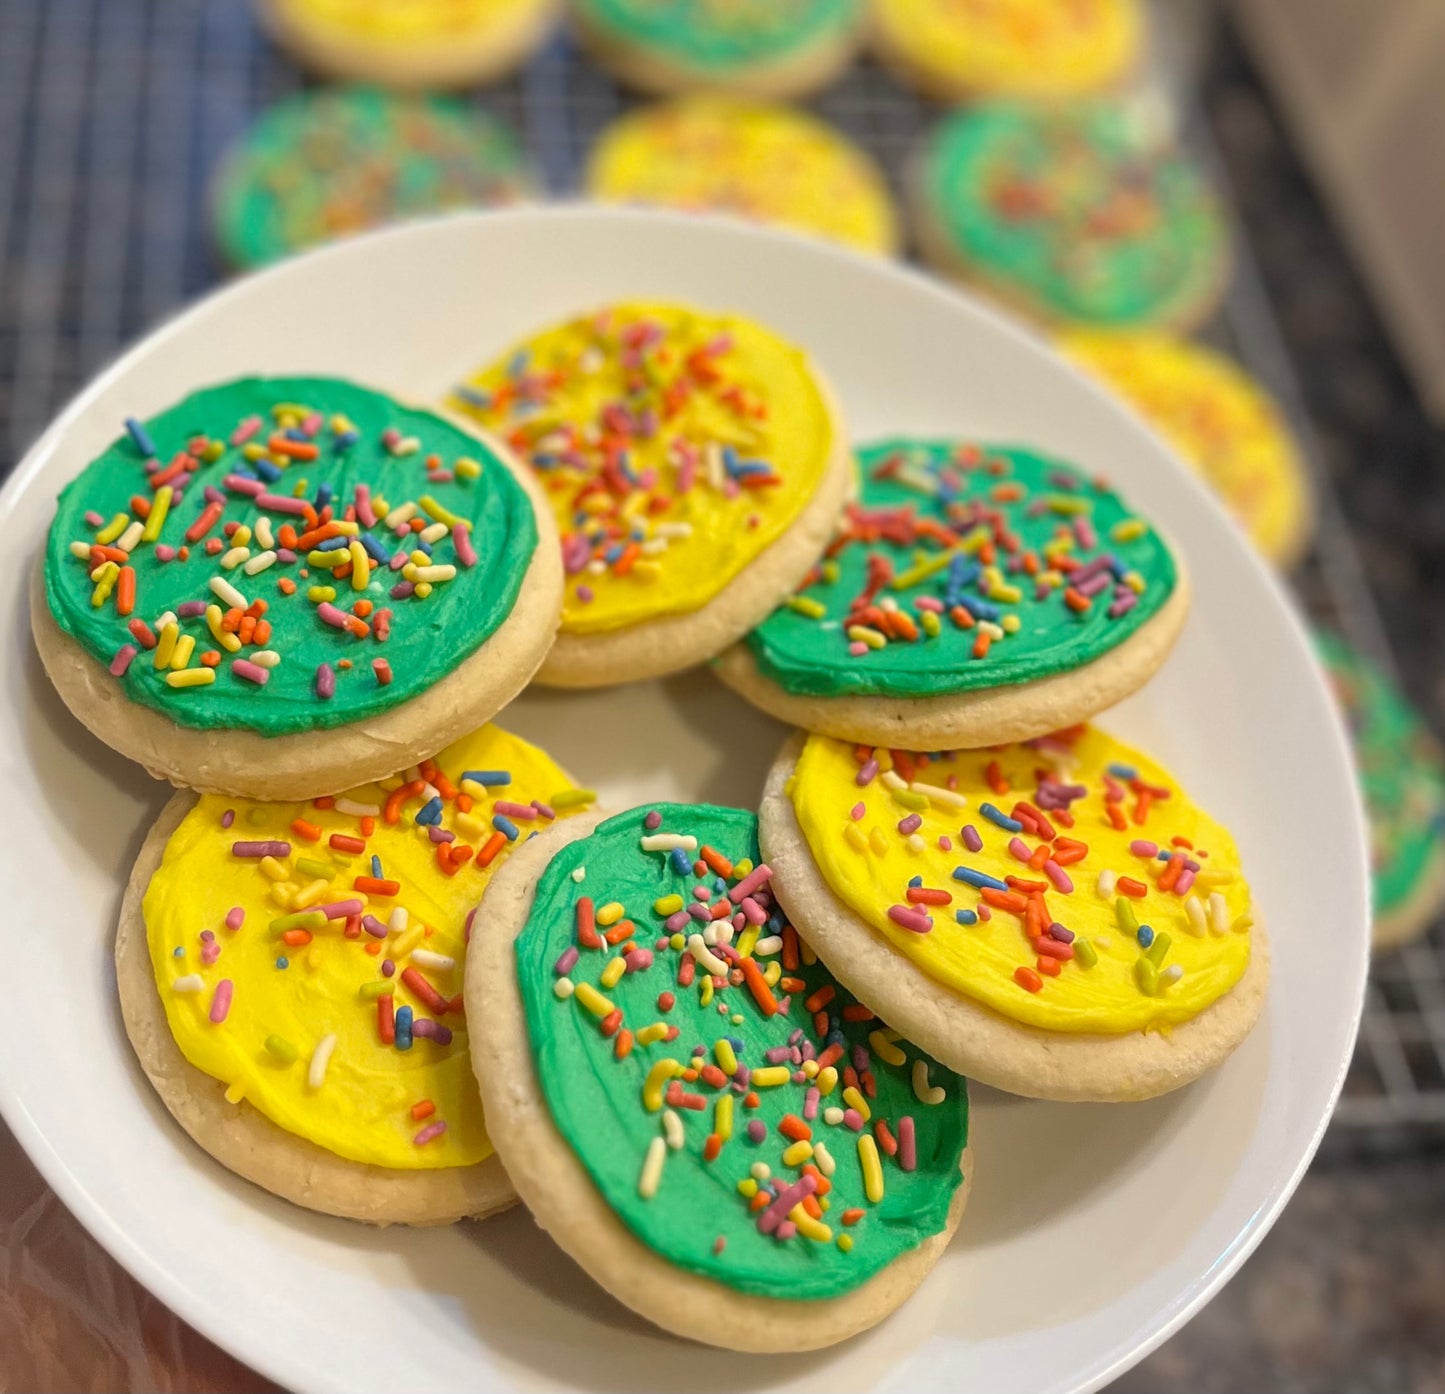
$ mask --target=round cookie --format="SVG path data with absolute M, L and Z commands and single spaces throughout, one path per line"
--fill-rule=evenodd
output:
M 533 193 L 534 180 L 512 132 L 499 119 L 440 98 L 401 97 L 366 88 L 321 88 L 299 92 L 266 111 L 229 154 L 219 172 L 212 200 L 216 241 L 229 265 L 252 268 L 329 239 L 401 220 L 459 208 L 513 203 Z
M 1319 629 L 1315 634 L 1315 644 L 1349 726 L 1370 830 L 1374 910 L 1373 941 L 1377 948 L 1390 948 L 1421 936 L 1445 907 L 1445 758 L 1438 741 L 1393 680 L 1335 633 Z
M 780 904 L 844 984 L 866 986 L 870 1002 L 921 1048 L 972 1078 L 1024 1096 L 1064 1100 L 1126 1101 L 1152 1097 L 1180 1087 L 1221 1062 L 1246 1036 L 1261 1011 L 1268 975 L 1268 945 L 1232 840 L 1155 762 L 1090 726 L 1024 744 L 931 756 L 873 749 L 799 733 L 784 748 L 769 777 L 760 814 L 760 839 Z
M 718 211 L 814 234 L 865 251 L 892 255 L 898 248 L 899 230 L 886 182 L 871 158 L 833 129 L 808 114 L 785 107 L 723 97 L 698 96 L 640 109 L 616 121 L 599 139 L 590 158 L 586 181 L 589 194 L 598 200 L 678 208 L 687 211 Z
M 561 530 L 565 582 L 561 631 L 538 680 L 562 686 L 603 685 L 675 672 L 711 658 L 758 623 L 806 574 L 837 522 L 852 476 L 851 454 L 831 391 L 804 352 L 750 319 L 669 304 L 627 302 L 551 327 L 508 352 L 456 390 L 454 405 L 506 440 L 535 471 Z
M 750 701 L 788 723 L 853 741 L 920 748 L 977 747 L 1037 736 L 1092 716 L 1143 686 L 1167 656 L 1188 612 L 1188 587 L 1181 562 L 1163 538 L 1104 483 L 1027 449 L 949 441 L 890 440 L 859 449 L 862 487 L 830 544 L 799 590 L 716 663 L 716 674 Z
M 556 626 L 561 586 L 555 531 L 535 485 L 498 444 L 429 412 L 402 407 L 385 395 L 336 378 L 243 378 L 201 390 L 123 433 L 62 492 L 32 591 L 32 626 L 46 670 L 72 712 L 99 737 L 158 776 L 199 790 L 278 799 L 312 797 L 390 774 L 487 721 L 521 689 L 544 658 Z
M 1228 231 L 1217 200 L 1198 170 L 1127 103 L 1092 100 L 1039 108 L 1005 102 L 986 105 L 950 115 L 931 135 L 914 172 L 911 190 L 918 236 L 930 261 L 1034 319 L 1057 325 L 1086 325 L 1103 329 L 1194 328 L 1214 311 L 1229 271 Z
M 1263 556 L 1285 570 L 1298 561 L 1308 546 L 1312 520 L 1311 493 L 1306 465 L 1277 405 L 1234 361 L 1203 345 L 1155 333 L 1110 334 L 1081 331 L 1065 335 L 1059 343 L 1064 352 L 1119 393 L 1173 444 L 1185 460 L 1212 486 Z
M 960 1220 L 972 1175 L 966 1083 L 903 1042 L 836 983 L 772 905 L 766 865 L 757 865 L 756 818 L 739 810 L 664 804 L 607 819 L 590 814 L 525 845 L 487 891 L 465 977 L 474 1061 L 499 1149 L 535 1218 L 605 1289 L 648 1319 L 683 1336 L 737 1350 L 793 1351 L 830 1345 L 878 1322 L 911 1294 L 933 1266 Z
M 327 77 L 368 82 L 399 89 L 456 88 L 483 84 L 511 70 L 525 60 L 551 30 L 560 8 L 557 0 L 353 0 L 259 0 L 260 15 L 272 36 L 306 67 Z
M 488 1136 L 472 1072 L 459 994 L 464 936 L 476 899 L 525 828 L 579 811 L 591 800 L 543 752 L 491 725 L 458 742 L 413 773 L 312 802 L 272 805 L 178 792 L 143 845 L 124 898 L 115 950 L 118 986 L 127 1033 L 146 1072 L 172 1114 L 207 1152 L 241 1176 L 301 1206 L 372 1223 L 433 1224 L 492 1213 L 516 1197 Z
M 871 0 L 872 41 L 881 59 L 903 79 L 944 102 L 981 97 L 1014 97 L 1024 99 L 1060 99 L 1087 95 L 1120 85 L 1138 64 L 1144 36 L 1144 13 L 1138 0 Z
M 860 44 L 865 20 L 865 0 L 572 0 L 572 14 L 593 57 L 623 81 L 643 91 L 668 95 L 701 91 L 730 92 L 775 99 L 798 98 L 828 85 L 849 65 Z

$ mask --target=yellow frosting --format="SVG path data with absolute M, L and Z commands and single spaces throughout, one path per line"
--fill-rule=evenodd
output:
M 694 612 L 706 604 L 797 519 L 829 468 L 837 443 L 829 404 L 802 351 L 749 319 L 664 304 L 629 302 L 554 327 L 508 351 L 459 390 L 455 405 L 506 439 L 536 470 L 558 521 L 567 573 L 562 629 L 575 635 L 614 631 L 662 616 Z
M 436 1018 L 454 1033 L 448 1045 L 417 1035 L 409 1051 L 381 1043 L 374 987 L 386 982 L 396 1009 L 410 1004 L 420 1020 L 434 1014 L 400 977 L 411 966 L 447 1000 L 461 992 L 465 921 L 513 843 L 507 842 L 484 869 L 473 855 L 453 877 L 443 871 L 425 827 L 416 820 L 430 794 L 412 792 L 390 825 L 383 816 L 389 791 L 407 782 L 401 777 L 352 790 L 326 809 L 312 803 L 274 804 L 203 795 L 172 836 L 144 897 L 144 918 L 157 985 L 176 1044 L 190 1063 L 230 1087 L 281 1128 L 352 1160 L 401 1170 L 466 1166 L 491 1156 L 460 1009 Z M 433 764 L 457 787 L 466 771 L 508 771 L 511 784 L 480 789 L 466 814 L 454 797 L 445 801 L 440 826 L 480 853 L 491 836 L 494 803 L 556 802 L 558 817 L 583 807 L 568 777 L 541 749 L 489 725 L 440 752 Z M 288 945 L 272 922 L 312 906 L 355 900 L 365 901 L 365 913 L 393 929 L 381 942 L 352 919 L 297 927 L 313 937 L 308 945 Z M 344 810 L 357 804 L 382 809 L 362 853 L 333 849 L 331 835 L 361 837 L 363 814 Z M 236 842 L 289 842 L 291 853 L 268 863 L 232 852 Z M 356 890 L 355 878 L 371 875 L 371 856 L 379 857 L 384 878 L 401 882 L 396 896 Z M 336 1037 L 320 1088 L 309 1084 L 310 1065 L 320 1042 Z M 231 1007 L 223 1022 L 210 1021 L 218 984 L 232 983 Z M 202 932 L 212 933 L 220 956 L 206 965 Z M 440 1120 L 446 1130 L 417 1146 L 415 1135 Z M 298 818 L 322 831 L 313 842 L 292 827 Z M 266 1044 L 275 1036 L 296 1056 L 287 1062 Z M 429 1099 L 436 1112 L 414 1119 L 411 1108 Z M 240 928 L 230 929 L 225 920 L 237 906 L 245 913 Z M 540 817 L 530 823 L 514 820 L 522 835 L 546 822 Z M 395 974 L 386 979 L 381 965 L 390 956 Z M 438 965 L 429 955 L 451 958 L 456 966 Z M 221 822 L 228 809 L 235 813 L 229 829 Z M 200 991 L 182 990 L 198 976 Z M 329 875 L 301 864 L 318 862 Z
M 865 787 L 855 746 L 816 735 L 809 738 L 790 785 L 790 795 L 813 858 L 831 888 L 862 919 L 936 983 L 986 1005 L 1012 1020 L 1052 1031 L 1115 1034 L 1168 1027 L 1191 1019 L 1235 985 L 1249 962 L 1250 893 L 1230 834 L 1188 799 L 1170 774 L 1147 757 L 1090 726 L 1039 742 L 916 760 L 914 770 L 878 751 L 886 765 Z M 1004 881 L 1011 876 L 1046 885 L 1043 927 L 1056 922 L 1075 935 L 1074 956 L 1055 977 L 1045 975 L 1018 910 L 987 906 L 987 892 L 954 877 L 958 866 Z M 988 818 L 985 802 L 1009 818 L 1020 799 L 1043 811 L 1055 835 L 1088 846 L 1087 856 L 1060 869 L 1073 890 L 1056 887 L 1049 869 L 1033 870 L 1009 850 L 1016 837 L 1031 854 L 1047 841 L 1046 829 L 1010 831 Z M 1197 859 L 1200 870 L 1185 897 L 1158 885 L 1167 864 L 1130 846 L 1138 840 Z M 1068 808 L 1075 825 L 1049 808 L 1037 774 L 1042 770 L 1067 784 L 1085 787 Z M 1122 897 L 1136 923 L 1170 939 L 1160 962 L 1140 968 L 1148 954 L 1116 903 Z M 926 890 L 947 891 L 950 904 L 909 904 L 906 888 L 916 875 Z M 904 928 L 888 914 L 894 906 L 932 918 L 926 933 Z M 1133 879 L 1147 891 L 1139 900 L 1122 894 L 1102 873 Z M 1139 822 L 1140 798 L 1129 771 L 1148 788 L 1168 791 L 1168 797 L 1152 796 Z M 1126 826 L 1117 829 L 1108 815 L 1108 778 L 1123 795 L 1115 804 Z M 991 918 L 959 924 L 956 911 L 976 912 L 982 904 Z M 982 850 L 968 851 L 963 826 L 976 830 Z M 1040 985 L 1033 992 L 1014 976 L 1020 967 Z M 1174 845 L 1182 837 L 1193 850 Z
M 1138 0 L 873 0 L 876 22 L 911 61 L 937 75 L 940 80 L 975 92 L 1026 97 L 1068 96 L 1092 92 L 1120 81 L 1138 58 L 1144 21 Z
M 646 108 L 621 119 L 602 135 L 592 154 L 587 179 L 590 194 L 602 200 L 674 207 L 689 211 L 720 211 L 816 234 L 868 251 L 888 254 L 896 248 L 898 232 L 893 208 L 881 173 L 863 152 L 822 122 L 788 107 L 701 95 Z
M 1231 360 L 1207 348 L 1165 335 L 1146 333 L 1074 333 L 1061 339 L 1063 350 L 1110 385 L 1156 427 L 1215 490 L 1264 556 L 1278 563 L 1291 559 L 1304 544 L 1309 518 L 1307 475 L 1294 441 L 1271 398 Z
M 372 39 L 389 43 L 432 43 L 449 38 L 472 37 L 516 13 L 540 10 L 552 0 L 399 0 L 305 0 L 280 0 L 290 10 L 306 17 L 311 23 L 331 27 L 342 37 Z

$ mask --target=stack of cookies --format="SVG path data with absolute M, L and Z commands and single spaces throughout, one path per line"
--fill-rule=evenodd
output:
M 840 404 L 807 352 L 763 324 L 712 308 L 633 301 L 588 309 L 474 368 L 431 410 L 335 377 L 251 378 L 208 386 L 123 430 L 62 495 L 33 591 L 35 640 L 56 690 L 95 734 L 177 787 L 132 871 L 115 943 L 125 1027 L 147 1075 L 177 1121 L 222 1164 L 297 1205 L 376 1224 L 435 1224 L 488 1215 L 518 1198 L 600 1284 L 660 1326 L 703 1341 L 763 1351 L 830 1345 L 882 1319 L 922 1282 L 958 1225 L 973 1182 L 968 1077 L 1032 1098 L 1128 1101 L 1181 1087 L 1224 1059 L 1257 1020 L 1268 975 L 1268 947 L 1235 842 L 1154 759 L 1088 723 L 1151 678 L 1187 620 L 1188 575 L 1165 534 L 1105 481 L 1021 444 L 901 436 L 851 447 Z M 792 726 L 754 809 L 662 804 L 612 810 L 543 752 L 490 722 L 530 681 L 586 690 L 700 666 Z

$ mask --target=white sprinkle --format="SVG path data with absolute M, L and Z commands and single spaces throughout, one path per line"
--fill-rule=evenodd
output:
M 697 847 L 697 840 L 695 836 L 666 833 L 643 835 L 640 840 L 641 849 L 645 851 L 669 851 L 680 848 L 686 851 L 695 851 Z
M 774 955 L 781 951 L 783 944 L 781 936 L 774 935 L 757 939 L 753 952 L 754 957 L 766 957 Z
M 1224 896 L 1218 891 L 1211 893 L 1209 900 L 1210 920 L 1210 928 L 1215 934 L 1222 935 L 1226 933 L 1229 927 L 1229 918 L 1227 905 Z
M 813 1160 L 825 1177 L 832 1177 L 835 1171 L 836 1164 L 825 1144 L 817 1140 L 814 1144 Z
M 585 866 L 579 866 L 572 871 L 571 876 L 574 883 L 581 883 L 585 878 L 586 874 L 586 870 Z
M 268 549 L 257 554 L 245 562 L 243 569 L 244 573 L 249 576 L 254 576 L 266 570 L 275 563 L 277 556 L 275 550 Z
M 80 559 L 89 561 L 90 555 L 90 545 L 82 541 L 74 541 L 69 544 L 69 549 L 72 555 Z
M 909 786 L 896 771 L 891 769 L 882 771 L 879 776 L 880 781 L 889 789 L 901 791 L 906 790 Z
M 128 553 L 134 549 L 141 539 L 144 528 L 143 520 L 136 519 L 128 526 L 113 545 Z
M 204 990 L 205 984 L 203 979 L 197 974 L 190 974 L 177 978 L 172 985 L 172 991 L 186 993 L 198 993 Z
M 1180 964 L 1172 964 L 1159 974 L 1159 983 L 1164 984 L 1172 984 L 1177 982 L 1182 978 L 1184 970 Z
M 757 1181 L 762 1182 L 771 1178 L 771 1170 L 767 1163 L 760 1161 L 755 1161 L 750 1168 L 750 1175 Z
M 909 835 L 907 839 L 907 846 L 914 854 L 925 852 L 927 845 L 925 840 L 918 832 Z
M 913 1092 L 921 1103 L 932 1106 L 942 1103 L 946 1097 L 946 1092 L 941 1086 L 930 1085 L 927 1062 L 920 1057 L 915 1059 L 912 1069 L 912 1080 Z
M 178 626 L 178 619 L 174 611 L 168 610 L 154 621 L 152 627 L 157 634 L 167 626 L 173 624 Z
M 667 1144 L 672 1150 L 679 1150 L 683 1147 L 685 1140 L 685 1133 L 682 1120 L 674 1110 L 668 1109 L 664 1111 L 662 1119 L 663 1129 Z
M 607 568 L 606 563 L 599 559 L 594 559 L 586 564 L 585 569 L 588 574 L 595 575 L 601 575 L 605 573 Z
M 275 547 L 275 540 L 272 530 L 272 525 L 269 516 L 263 515 L 256 520 L 254 531 L 256 540 L 263 549 L 270 550 Z
M 713 954 L 704 941 L 700 933 L 694 933 L 688 938 L 687 947 L 695 959 L 712 975 L 725 976 L 729 973 L 728 965 Z
M 912 791 L 923 794 L 933 802 L 948 808 L 964 808 L 968 805 L 966 798 L 955 791 L 936 785 L 915 781 L 909 786 Z
M 404 906 L 398 905 L 393 908 L 388 921 L 389 930 L 394 934 L 402 934 L 408 926 L 409 918 L 408 912 Z
M 251 661 L 264 668 L 274 668 L 278 666 L 282 658 L 278 651 L 270 650 L 261 650 L 251 653 Z
M 571 997 L 575 991 L 575 985 L 568 977 L 564 976 L 557 979 L 553 985 L 553 990 L 556 997 L 561 1000 L 565 1000 Z
M 348 799 L 337 797 L 334 806 L 337 812 L 353 816 L 363 817 L 368 816 L 378 816 L 383 812 L 380 805 L 365 804 Z
M 836 1106 L 830 1106 L 824 1109 L 824 1121 L 831 1126 L 836 1126 L 842 1123 L 844 1116 L 844 1110 Z
M 656 537 L 673 539 L 690 537 L 693 533 L 693 524 L 686 522 L 666 522 L 658 525 L 654 531 Z
M 660 1184 L 667 1146 L 663 1138 L 659 1136 L 653 1139 L 649 1144 L 638 1184 L 639 1195 L 646 1200 L 655 1197 Z
M 334 1033 L 327 1033 L 317 1044 L 310 1060 L 308 1071 L 308 1084 L 313 1089 L 321 1088 L 325 1080 L 330 1060 L 338 1038 Z
M 1207 929 L 1207 922 L 1203 907 L 1197 896 L 1190 894 L 1185 901 L 1186 914 L 1190 931 L 1196 936 L 1203 936 Z
M 456 966 L 456 959 L 450 956 L 441 954 L 425 949 L 417 948 L 412 951 L 410 955 L 411 962 L 418 965 L 431 968 L 441 972 L 448 972 L 454 970 Z
M 228 605 L 244 610 L 248 607 L 249 603 L 245 596 L 224 578 L 219 576 L 212 576 L 209 581 L 209 589 Z
M 1117 875 L 1112 869 L 1105 869 L 1099 873 L 1097 884 L 1097 891 L 1100 897 L 1108 900 L 1115 895 Z

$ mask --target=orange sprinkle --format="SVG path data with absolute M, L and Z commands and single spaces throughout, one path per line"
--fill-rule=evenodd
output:
M 810 1141 L 813 1135 L 811 1127 L 797 1115 L 787 1114 L 779 1122 L 778 1129 L 786 1137 L 793 1141 Z
M 1059 960 L 1046 956 L 1041 956 L 1036 959 L 1036 967 L 1039 973 L 1052 977 L 1059 977 L 1062 966 Z
M 624 1027 L 617 1034 L 614 1040 L 614 1057 L 619 1060 L 625 1058 L 631 1053 L 634 1043 L 634 1037 L 632 1032 Z
M 841 1014 L 843 1020 L 850 1022 L 861 1022 L 875 1019 L 875 1013 L 863 1003 L 853 1003 L 844 1007 Z
M 704 864 L 718 875 L 729 879 L 733 873 L 733 863 L 720 853 L 705 844 L 701 849 L 699 855 Z
M 1147 893 L 1147 885 L 1129 877 L 1118 877 L 1116 883 L 1116 887 L 1119 893 L 1135 898 L 1143 898 Z
M 755 960 L 748 958 L 740 962 L 744 979 L 755 1001 L 765 1017 L 771 1017 L 777 1013 L 778 1005 L 774 996 Z
M 285 944 L 292 947 L 304 946 L 312 941 L 312 936 L 310 932 L 304 929 L 292 929 L 283 932 L 282 939 Z
M 972 655 L 974 659 L 982 659 L 987 656 L 991 643 L 989 635 L 985 632 L 980 632 L 976 638 L 972 647 Z
M 313 843 L 319 841 L 323 835 L 323 829 L 318 825 L 297 817 L 290 825 L 291 831 L 304 840 Z
M 623 1014 L 620 1008 L 615 1008 L 599 1021 L 599 1029 L 605 1037 L 613 1037 L 622 1026 Z
M 1083 613 L 1090 609 L 1092 604 L 1091 600 L 1071 586 L 1065 589 L 1064 598 L 1067 605 L 1077 613 Z
M 410 1115 L 414 1121 L 421 1121 L 433 1115 L 436 1109 L 435 1103 L 428 1099 L 424 1099 L 411 1106 Z
M 284 594 L 288 596 L 294 594 L 297 588 L 295 581 L 288 577 L 282 577 L 278 579 L 278 589 Z
M 988 764 L 985 771 L 985 779 L 991 789 L 996 795 L 1003 796 L 1010 792 L 1010 786 L 997 759 L 993 759 Z
M 875 1121 L 874 1132 L 879 1148 L 887 1155 L 891 1157 L 897 1154 L 899 1144 L 889 1129 L 886 1121 L 880 1118 Z
M 782 967 L 785 971 L 794 972 L 799 968 L 800 960 L 800 951 L 798 935 L 791 925 L 785 925 L 782 933 L 783 943 L 781 954 Z
M 861 1208 L 851 1208 L 842 1212 L 840 1219 L 845 1226 L 851 1226 L 857 1224 L 864 1216 L 866 1212 Z
M 1041 991 L 1042 985 L 1042 980 L 1036 972 L 1026 966 L 1021 965 L 1015 969 L 1014 976 L 1016 983 L 1027 990 L 1034 993 Z
M 508 841 L 502 832 L 494 832 L 483 847 L 476 857 L 476 865 L 483 867 L 489 866 Z
M 222 656 L 219 650 L 207 650 L 201 656 L 199 661 L 204 666 L 210 668 L 218 667 L 221 661 Z
M 121 567 L 117 581 L 116 598 L 117 613 L 122 616 L 130 615 L 134 609 L 136 597 L 136 573 L 132 566 L 126 565 Z
M 399 894 L 401 888 L 399 880 L 379 879 L 371 876 L 363 875 L 355 878 L 353 884 L 354 889 L 365 894 L 387 897 L 393 897 Z

